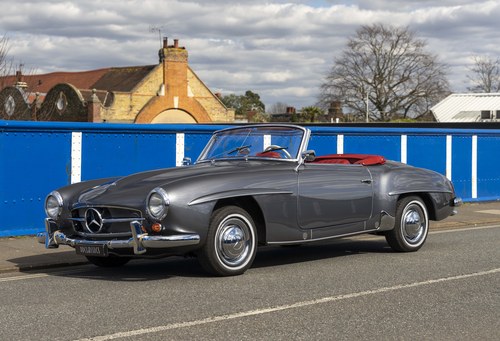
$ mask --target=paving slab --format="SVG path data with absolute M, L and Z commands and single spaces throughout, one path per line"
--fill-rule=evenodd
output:
M 79 265 L 87 263 L 86 258 L 76 254 L 72 248 L 62 246 L 56 249 L 46 249 L 43 244 L 38 243 L 36 237 L 32 236 L 23 237 L 0 238 L 0 273 L 5 272 L 19 271 L 41 269 L 60 266 L 73 265 Z

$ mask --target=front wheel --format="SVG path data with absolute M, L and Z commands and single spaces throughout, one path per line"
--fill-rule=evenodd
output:
M 230 276 L 242 274 L 250 267 L 255 257 L 257 242 L 257 234 L 255 225 L 252 218 L 246 211 L 239 207 L 235 206 L 227 206 L 216 210 L 213 214 L 211 219 L 207 236 L 207 241 L 198 254 L 198 258 L 200 263 L 206 271 L 219 276 Z
M 429 226 L 429 222 L 427 209 L 423 201 L 419 197 L 413 196 L 402 198 L 397 204 L 396 215 L 396 223 L 394 229 L 386 232 L 385 236 L 388 243 L 394 251 L 407 252 L 416 251 L 421 248 L 427 238 Z

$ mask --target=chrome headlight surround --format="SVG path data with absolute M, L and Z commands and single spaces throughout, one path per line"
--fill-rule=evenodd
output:
M 167 215 L 170 203 L 169 197 L 167 193 L 163 188 L 157 187 L 151 191 L 148 195 L 146 202 L 146 211 L 149 217 L 156 221 L 160 221 L 164 219 Z
M 45 212 L 48 217 L 53 219 L 57 219 L 61 213 L 62 211 L 63 203 L 63 199 L 60 193 L 56 191 L 52 191 L 46 198 L 45 203 Z

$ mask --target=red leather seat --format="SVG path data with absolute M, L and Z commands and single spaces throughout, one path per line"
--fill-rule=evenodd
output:
M 320 163 L 343 164 L 360 164 L 365 166 L 381 164 L 384 164 L 386 161 L 384 157 L 379 155 L 359 154 L 332 154 L 326 155 L 316 157 L 312 163 Z
M 384 164 L 386 160 L 385 159 L 383 156 L 375 155 L 371 155 L 363 159 L 356 161 L 355 164 L 361 164 L 365 166 L 372 165 L 379 165 Z
M 281 154 L 275 151 L 270 151 L 268 152 L 261 152 L 256 154 L 257 157 L 277 158 L 281 158 Z

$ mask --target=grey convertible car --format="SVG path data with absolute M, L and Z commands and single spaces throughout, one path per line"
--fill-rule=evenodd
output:
M 337 154 L 318 156 L 307 147 L 311 131 L 301 126 L 264 124 L 230 128 L 215 132 L 195 164 L 183 167 L 155 170 L 118 178 L 94 180 L 70 185 L 51 192 L 45 200 L 45 232 L 38 234 L 39 241 L 49 248 L 67 245 L 74 247 L 78 253 L 86 256 L 91 263 L 106 267 L 123 265 L 132 258 L 177 255 L 194 255 L 208 272 L 223 276 L 242 274 L 250 267 L 254 259 L 258 245 L 283 245 L 300 244 L 365 233 L 383 234 L 393 250 L 406 252 L 419 250 L 426 240 L 430 220 L 441 220 L 456 213 L 455 209 L 462 201 L 456 197 L 452 183 L 444 176 L 435 172 L 387 160 L 377 155 Z

